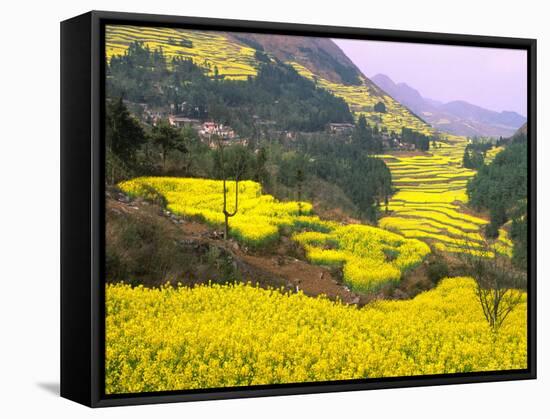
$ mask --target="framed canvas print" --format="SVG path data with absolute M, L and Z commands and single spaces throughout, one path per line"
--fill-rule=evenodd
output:
M 525 39 L 103 12 L 90 12 L 61 23 L 61 264 L 61 396 L 91 406 L 103 406 L 526 379 L 536 378 L 535 305 L 536 41 Z

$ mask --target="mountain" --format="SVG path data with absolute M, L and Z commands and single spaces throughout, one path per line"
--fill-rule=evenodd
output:
M 331 39 L 327 38 L 302 37 L 298 36 L 253 34 L 243 33 L 227 33 L 229 38 L 270 55 L 292 66 L 302 75 L 315 81 L 317 85 L 326 89 L 345 100 L 353 111 L 364 115 L 370 124 L 377 125 L 391 131 L 400 132 L 403 126 L 428 135 L 434 132 L 430 125 L 416 115 L 363 74 L 359 69 Z M 374 111 L 374 106 L 380 103 L 384 104 L 386 111 L 382 113 Z
M 383 74 L 378 74 L 371 78 L 371 80 L 386 92 L 402 103 L 411 108 L 417 108 L 420 106 L 425 107 L 429 107 L 431 104 L 426 101 L 417 90 L 404 83 L 394 83 L 392 79 Z
M 279 35 L 267 35 L 247 33 L 226 33 L 228 37 L 238 42 L 271 54 L 283 62 L 291 61 L 296 62 L 311 70 L 315 74 L 332 82 L 350 85 L 360 85 L 362 73 L 337 45 L 330 38 L 322 38 Z
M 500 112 L 491 111 L 464 101 L 454 101 L 443 104 L 438 108 L 463 119 L 472 120 L 494 125 L 499 125 L 517 128 L 521 126 L 526 120 L 526 118 L 514 112 L 506 111 Z
M 169 60 L 176 57 L 190 59 L 212 77 L 243 81 L 256 76 L 261 65 L 268 60 L 275 60 L 292 67 L 302 76 L 313 81 L 318 86 L 345 100 L 355 117 L 363 114 L 370 124 L 389 131 L 400 132 L 403 126 L 426 135 L 434 134 L 433 128 L 366 77 L 331 39 L 310 37 L 205 31 L 174 28 L 144 28 L 136 26 L 106 25 L 106 53 L 108 61 L 115 56 L 122 56 L 136 41 L 153 50 L 160 48 Z M 376 104 L 378 110 L 383 109 L 383 112 L 375 111 Z
M 526 137 L 528 132 L 527 123 L 525 123 L 513 134 L 512 139 L 518 138 L 522 136 L 524 136 Z
M 491 111 L 464 101 L 454 101 L 446 103 L 425 98 L 415 89 L 404 83 L 395 83 L 387 75 L 379 74 L 373 77 L 372 81 L 389 94 L 438 129 L 457 135 L 474 136 L 497 136 L 510 137 L 527 119 L 516 112 L 505 111 L 501 112 Z

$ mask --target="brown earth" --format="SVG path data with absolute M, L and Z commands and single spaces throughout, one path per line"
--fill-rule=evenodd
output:
M 186 269 L 183 282 L 180 277 L 167 281 L 175 284 L 179 282 L 191 286 L 213 280 L 223 282 L 224 278 L 212 269 L 212 262 L 202 263 L 203 257 L 214 253 L 216 259 L 229 260 L 242 281 L 263 287 L 280 288 L 291 292 L 301 291 L 305 294 L 313 297 L 323 295 L 332 300 L 339 300 L 344 303 L 362 306 L 371 301 L 381 299 L 401 299 L 410 298 L 434 285 L 427 279 L 425 263 L 408 273 L 397 286 L 389 285 L 375 293 L 365 294 L 353 292 L 343 283 L 341 269 L 333 269 L 308 263 L 305 259 L 305 254 L 301 246 L 284 236 L 275 245 L 263 250 L 250 249 L 231 239 L 227 241 L 223 239 L 223 232 L 198 221 L 184 217 L 177 216 L 156 205 L 140 199 L 132 200 L 119 192 L 107 193 L 106 207 L 107 219 L 107 229 L 109 229 L 109 218 L 114 214 L 132 217 L 146 223 L 153 218 L 167 238 L 177 243 L 182 252 L 192 253 L 198 257 L 193 264 Z M 160 286 L 165 278 L 140 281 L 147 286 Z
M 342 283 L 339 273 L 321 266 L 313 265 L 294 256 L 300 256 L 301 249 L 287 238 L 283 237 L 277 245 L 265 251 L 253 251 L 231 239 L 225 241 L 221 230 L 213 229 L 202 223 L 177 216 L 154 205 L 139 199 L 130 202 L 123 194 L 118 194 L 115 199 L 108 197 L 106 203 L 107 213 L 112 212 L 131 215 L 141 213 L 146 216 L 158 216 L 163 219 L 164 227 L 168 227 L 173 239 L 175 234 L 180 245 L 198 253 L 205 253 L 212 248 L 218 249 L 220 255 L 229 257 L 242 276 L 242 281 L 265 287 L 282 287 L 286 290 L 293 291 L 301 290 L 305 294 L 311 296 L 325 295 L 332 300 L 339 300 L 348 304 L 358 304 L 362 302 L 367 302 L 365 298 L 353 292 Z M 194 275 L 190 275 L 194 283 L 205 283 Z M 145 285 L 161 285 L 155 282 Z

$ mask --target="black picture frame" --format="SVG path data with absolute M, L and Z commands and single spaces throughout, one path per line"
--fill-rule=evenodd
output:
M 95 407 L 268 396 L 455 384 L 531 379 L 536 377 L 536 39 L 527 39 L 313 25 L 126 13 L 93 11 L 61 22 L 61 396 L 88 406 Z M 528 369 L 519 370 L 408 377 L 386 378 L 215 389 L 190 390 L 122 395 L 105 395 L 104 390 L 104 268 L 105 210 L 103 114 L 104 109 L 104 27 L 108 23 L 147 26 L 165 26 L 213 30 L 343 38 L 516 49 L 527 50 L 528 72 L 528 146 L 529 155 L 528 196 L 529 231 L 528 302 Z

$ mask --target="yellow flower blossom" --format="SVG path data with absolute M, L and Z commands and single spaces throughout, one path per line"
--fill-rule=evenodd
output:
M 299 293 L 291 294 L 244 285 L 216 285 L 172 288 L 168 286 L 153 289 L 119 284 L 106 285 L 106 394 L 224 387 L 282 383 L 293 383 L 363 378 L 390 377 L 516 369 L 527 368 L 527 316 L 525 299 L 510 315 L 496 336 L 489 328 L 475 295 L 475 283 L 469 278 L 444 279 L 435 289 L 421 293 L 412 300 L 374 302 L 360 309 L 323 298 L 312 298 Z

